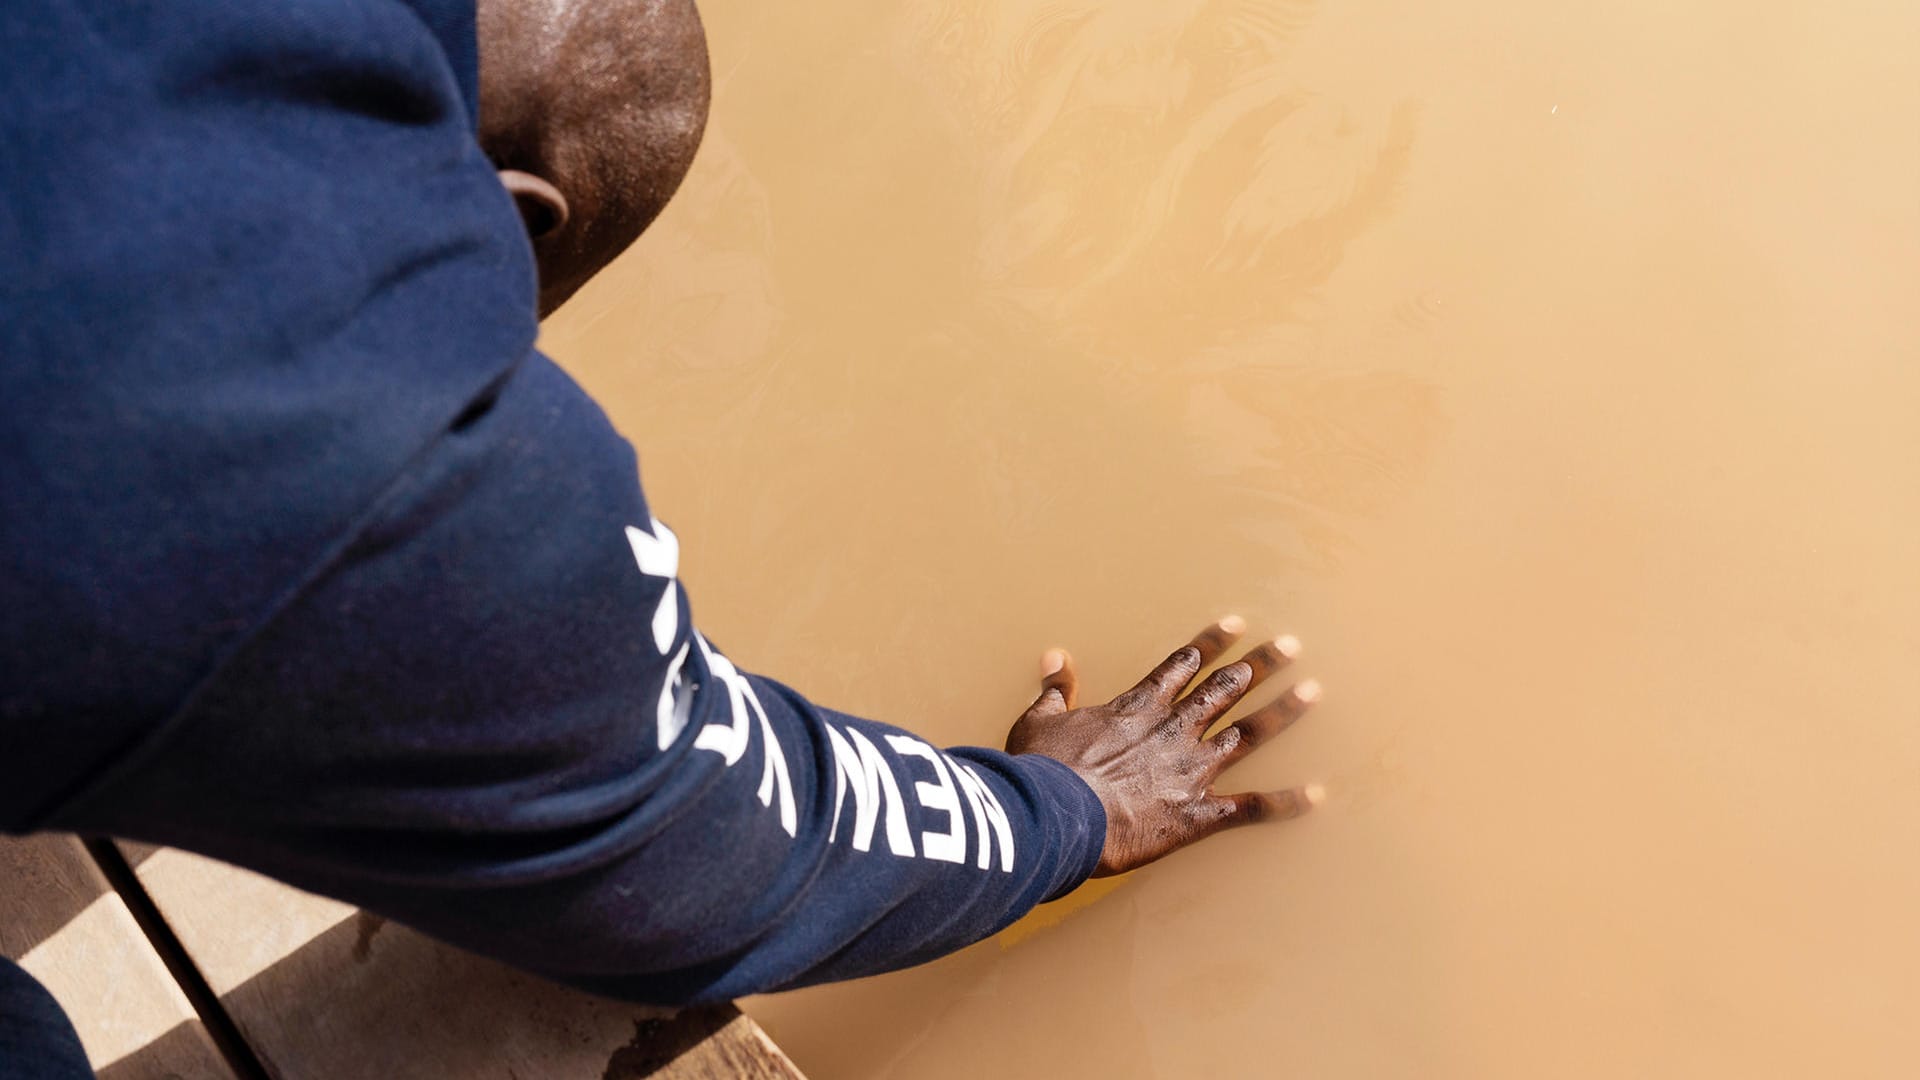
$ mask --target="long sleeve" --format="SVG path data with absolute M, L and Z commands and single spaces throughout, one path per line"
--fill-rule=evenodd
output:
M 558 369 L 536 353 L 396 483 L 347 545 L 196 694 L 190 708 L 71 811 L 68 822 L 204 851 L 367 907 L 459 944 L 597 992 L 655 1002 L 707 1000 L 889 970 L 961 948 L 1085 879 L 1099 857 L 1106 825 L 1098 799 L 1069 769 L 1048 759 L 978 748 L 938 749 L 906 731 L 817 707 L 776 681 L 745 673 L 699 631 L 677 574 L 678 539 L 645 505 L 631 451 L 592 402 Z
M 201 851 L 373 909 L 460 945 L 602 992 L 655 1001 L 706 999 L 899 967 L 963 945 L 1080 881 L 1096 860 L 1105 823 L 1096 797 L 1062 765 L 980 749 L 938 750 L 905 731 L 827 711 L 741 668 L 700 632 L 677 576 L 678 542 L 642 499 L 634 454 L 583 392 L 534 349 L 534 260 L 516 211 L 474 138 L 478 60 L 471 0 L 57 0 L 0 8 L 0 611 L 0 829 L 62 828 L 109 833 Z

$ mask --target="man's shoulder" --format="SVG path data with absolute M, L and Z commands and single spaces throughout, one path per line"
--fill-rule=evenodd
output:
M 399 1 L 57 0 L 0 7 L 0 325 L 0 605 L 33 617 L 8 621 L 6 722 L 31 715 L 105 747 L 125 738 L 115 727 L 149 722 L 327 552 L 420 452 L 533 347 L 534 267 L 518 217 L 476 142 L 458 76 L 430 20 Z

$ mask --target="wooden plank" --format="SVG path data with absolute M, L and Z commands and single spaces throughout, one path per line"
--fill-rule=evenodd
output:
M 75 1025 L 92 1066 L 105 1080 L 162 1080 L 169 1077 L 233 1079 L 189 1003 L 123 903 L 79 843 L 71 836 L 46 834 L 20 839 L 0 839 L 0 953 L 19 963 L 54 995 Z
M 447 946 L 336 901 L 301 892 L 247 871 L 186 853 L 124 845 L 146 888 L 266 1068 L 279 1080 L 329 1080 L 361 1076 L 413 1080 L 570 1080 L 574 1078 L 693 1080 L 722 1077 L 795 1080 L 801 1075 L 751 1020 L 730 1006 L 674 1013 L 586 995 Z

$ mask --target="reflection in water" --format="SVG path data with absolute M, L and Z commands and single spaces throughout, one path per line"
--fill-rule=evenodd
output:
M 1920 655 L 1920 330 L 1906 312 L 1920 239 L 1919 90 L 1907 57 L 1920 9 L 1550 8 L 1493 1 L 1388 10 L 1308 2 L 955 0 L 888 9 L 842 3 L 711 8 L 717 114 L 690 181 L 643 241 L 548 324 L 546 341 L 640 446 L 650 497 L 685 542 L 684 571 L 701 625 L 741 659 L 832 705 L 902 723 L 946 742 L 997 742 L 1028 698 L 1040 649 L 1073 646 L 1093 692 L 1119 689 L 1203 620 L 1237 609 L 1259 630 L 1294 630 L 1331 694 L 1312 719 L 1235 772 L 1236 787 L 1325 780 L 1334 800 L 1309 822 L 1219 841 L 1053 906 L 993 942 L 908 973 L 749 1003 L 779 1042 L 814 1076 L 1503 1077 L 1911 1075 L 1920 1043 L 1903 1019 L 1919 963 L 1919 730 L 1906 687 Z
M 764 438 L 772 410 L 807 401 L 813 426 L 845 425 L 820 466 L 857 472 L 879 440 L 901 438 L 881 417 L 848 413 L 860 398 L 899 392 L 923 444 L 898 447 L 904 457 L 965 455 L 958 479 L 992 488 L 984 530 L 1012 530 L 1042 558 L 1071 561 L 1085 534 L 1132 528 L 1136 500 L 1122 491 L 1060 491 L 1120 471 L 1135 492 L 1189 491 L 1195 469 L 1214 477 L 1224 496 L 1204 530 L 1214 545 L 1256 537 L 1244 557 L 1272 564 L 1275 516 L 1239 513 L 1239 500 L 1283 500 L 1299 512 L 1282 518 L 1289 558 L 1331 555 L 1346 516 L 1378 508 L 1438 430 L 1437 396 L 1419 373 L 1419 342 L 1393 356 L 1327 366 L 1314 291 L 1339 263 L 1342 248 L 1386 212 L 1413 143 L 1412 109 L 1403 105 L 1361 119 L 1289 80 L 1285 50 L 1311 8 L 1206 2 L 1147 14 L 1143 5 L 951 4 L 828 28 L 767 13 L 742 53 L 761 56 L 762 40 L 817 55 L 888 56 L 867 70 L 840 64 L 799 86 L 788 70 L 721 61 L 721 106 L 692 180 L 638 258 L 626 259 L 549 330 L 549 349 L 568 357 L 581 340 L 659 361 L 631 368 L 636 394 L 675 392 L 674 370 L 742 366 L 732 400 L 702 402 L 701 422 L 733 420 L 726 440 Z M 1365 463 L 1364 483 L 1327 482 L 1347 456 Z M 1247 583 L 1235 574 L 1218 591 L 1240 596 Z
M 1050 329 L 1091 349 L 1153 364 L 1300 317 L 1308 293 L 1337 265 L 1343 246 L 1383 213 L 1406 164 L 1413 137 L 1412 110 L 1403 104 L 1382 117 L 1360 117 L 1292 82 L 1285 52 L 1313 6 L 1189 1 L 1144 13 L 1138 5 L 951 5 L 943 24 L 926 28 L 929 82 L 940 91 L 956 137 L 981 159 L 978 274 L 990 295 L 1030 307 Z

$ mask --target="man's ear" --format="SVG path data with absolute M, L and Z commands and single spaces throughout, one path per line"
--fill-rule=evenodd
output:
M 567 223 L 570 213 L 568 202 L 557 187 L 537 175 L 513 169 L 502 169 L 497 171 L 500 181 L 514 199 L 530 238 L 538 240 L 557 231 Z

